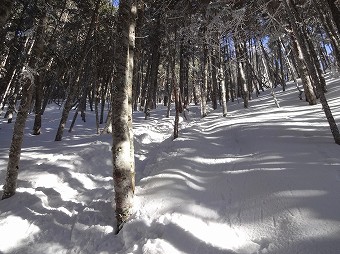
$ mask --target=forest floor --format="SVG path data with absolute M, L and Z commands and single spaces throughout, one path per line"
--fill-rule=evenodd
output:
M 118 235 L 114 235 L 114 219 L 111 147 L 111 135 L 95 135 L 94 112 L 87 112 L 88 121 L 84 123 L 79 118 L 72 133 L 65 131 L 63 141 L 53 142 L 61 112 L 57 106 L 50 105 L 43 117 L 42 136 L 30 135 L 34 118 L 33 114 L 29 116 L 22 154 L 17 193 L 12 198 L 0 201 L 0 253 L 41 254 L 63 253 L 106 254 L 119 253 L 171 254 L 182 253 L 205 254 L 257 254 L 261 253 L 284 254 L 340 254 L 340 146 L 335 144 L 320 104 L 312 106 L 298 99 L 298 93 L 293 84 L 289 84 L 286 92 L 276 89 L 277 97 L 281 107 L 277 109 L 269 92 L 265 92 L 251 101 L 249 109 L 244 109 L 241 101 L 228 104 L 228 116 L 224 118 L 220 109 L 214 111 L 210 110 L 208 117 L 200 119 L 198 107 L 190 105 L 186 120 L 181 117 L 181 128 L 178 139 L 172 140 L 173 118 L 165 118 L 166 108 L 161 106 L 146 121 L 142 112 L 134 113 L 135 152 L 137 180 L 134 213 Z M 13 126 L 1 118 L 0 131 L 0 180 L 4 182 Z M 328 89 L 327 97 L 338 126 L 340 122 L 340 78 L 327 75 Z

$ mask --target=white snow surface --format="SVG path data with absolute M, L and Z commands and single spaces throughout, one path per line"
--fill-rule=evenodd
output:
M 335 144 L 320 104 L 312 106 L 298 99 L 298 92 L 292 83 L 284 93 L 279 86 L 276 91 L 281 108 L 276 107 L 269 92 L 264 92 L 257 98 L 250 100 L 250 109 L 244 109 L 241 102 L 228 102 L 228 117 L 222 117 L 222 110 L 211 110 L 206 118 L 200 119 L 198 106 L 190 105 L 187 119 L 181 118 L 179 138 L 172 141 L 174 117 L 165 118 L 166 108 L 160 105 L 146 121 L 142 112 L 134 113 L 135 154 L 136 164 L 136 192 L 133 214 L 119 234 L 114 234 L 115 217 L 112 202 L 114 196 L 112 174 L 111 135 L 95 135 L 94 112 L 87 111 L 87 123 L 78 119 L 72 133 L 65 129 L 63 141 L 53 142 L 61 112 L 57 106 L 50 104 L 43 117 L 42 135 L 31 136 L 34 114 L 29 115 L 22 152 L 17 193 L 11 198 L 0 201 L 0 253 L 63 254 L 79 253 L 122 254 L 128 253 L 145 254 L 207 253 L 246 254 L 270 253 L 275 254 L 340 254 L 340 146 Z M 5 179 L 9 148 L 14 124 L 7 124 L 5 119 L 1 119 L 0 132 L 0 176 L 2 187 Z M 328 99 L 336 121 L 340 123 L 340 78 L 328 75 Z

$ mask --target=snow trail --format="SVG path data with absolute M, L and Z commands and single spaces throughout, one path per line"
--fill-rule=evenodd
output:
M 228 116 L 223 119 L 221 110 L 211 111 L 205 119 L 199 119 L 198 108 L 191 106 L 188 121 L 182 119 L 179 139 L 172 141 L 173 118 L 165 119 L 165 108 L 161 107 L 151 114 L 150 120 L 145 121 L 142 112 L 135 113 L 134 121 L 137 180 L 134 214 L 119 235 L 113 235 L 114 209 L 111 205 L 113 195 L 110 135 L 95 136 L 95 124 L 89 120 L 85 123 L 79 122 L 72 133 L 66 133 L 62 142 L 54 143 L 56 108 L 51 107 L 47 113 L 42 135 L 38 137 L 28 134 L 34 120 L 31 115 L 27 128 L 22 157 L 18 193 L 9 200 L 0 201 L 0 253 L 51 253 L 148 254 L 165 253 L 288 254 L 340 254 L 340 149 L 333 141 L 320 105 L 308 106 L 298 98 L 293 84 L 286 92 L 275 91 L 282 108 L 276 109 L 270 94 L 264 93 L 252 100 L 250 109 L 243 109 L 241 104 L 230 103 Z M 2 120 L 0 152 L 0 179 L 4 178 L 12 128 Z M 327 95 L 336 120 L 340 122 L 340 90 L 339 79 L 328 77 L 329 91 Z

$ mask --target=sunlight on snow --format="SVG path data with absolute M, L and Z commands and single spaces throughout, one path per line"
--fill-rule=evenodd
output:
M 67 209 L 66 208 L 61 206 L 56 208 L 50 206 L 49 203 L 49 198 L 44 192 L 40 191 L 36 191 L 35 189 L 31 188 L 18 188 L 17 192 L 26 192 L 32 195 L 34 195 L 41 199 L 42 205 L 42 207 L 48 210 L 53 210 L 62 212 L 71 217 L 74 215 L 72 214 L 77 214 L 77 212 L 76 211 L 72 212 Z M 39 213 L 29 208 L 26 208 L 29 210 L 36 215 L 42 216 L 40 215 L 46 215 L 46 213 L 44 214 Z
M 78 181 L 82 183 L 84 188 L 92 190 L 96 188 L 96 184 L 87 176 L 87 174 L 82 173 L 78 173 L 71 171 L 69 171 L 69 172 L 73 178 L 77 179 Z
M 39 227 L 38 227 L 27 220 L 21 219 L 23 218 L 16 216 L 10 215 L 5 218 L 0 220 L 0 250 L 3 252 L 7 252 L 14 248 L 24 244 L 30 240 L 26 238 L 32 238 L 34 234 L 36 234 L 40 231 Z
M 187 178 L 191 179 L 193 178 L 192 175 L 186 174 L 184 173 L 186 172 L 182 172 L 180 173 L 184 175 L 175 174 L 176 172 L 175 170 L 174 173 L 165 173 L 159 174 L 155 176 L 154 176 L 151 178 L 158 179 L 156 178 L 165 179 L 172 179 L 168 181 L 172 181 L 170 182 L 175 181 L 173 180 L 178 179 L 182 180 L 191 188 L 195 190 L 201 190 L 202 192 L 206 188 L 199 186 L 191 181 L 190 182 Z M 186 177 L 182 176 L 185 175 Z M 194 180 L 198 181 L 197 179 Z M 164 180 L 163 182 L 165 182 Z
M 290 197 L 294 196 L 294 198 L 303 198 L 310 197 L 323 196 L 327 195 L 328 192 L 321 190 L 293 190 L 291 191 L 282 191 L 278 193 L 276 193 L 273 195 L 280 197 Z
M 189 160 L 200 163 L 212 165 L 218 164 L 222 164 L 234 162 L 243 158 L 232 157 L 234 158 L 229 157 L 223 158 L 205 158 L 199 157 L 195 156 L 197 157 L 188 158 L 188 160 Z
M 178 254 L 183 253 L 177 249 L 166 241 L 162 239 L 148 239 L 146 243 L 144 244 L 143 249 L 143 253 L 164 254 L 162 253 L 165 253 Z
M 44 173 L 46 174 L 31 175 L 30 177 L 25 175 L 25 179 L 30 180 L 35 185 L 32 187 L 36 188 L 39 187 L 52 188 L 60 194 L 62 200 L 67 201 L 76 199 L 78 192 L 70 187 L 68 183 L 64 182 L 59 176 L 52 174 Z
M 61 165 L 61 161 L 72 161 L 77 157 L 74 155 L 54 154 L 48 154 L 33 152 L 25 152 L 22 154 L 22 158 L 25 159 L 30 160 L 34 160 L 39 161 L 36 163 L 39 165 L 38 163 L 43 164 L 41 163 L 46 161 L 40 161 L 43 160 L 47 160 L 52 163 L 57 162 L 59 167 Z M 71 164 L 67 164 L 67 167 L 71 166 L 69 165 Z M 66 164 L 64 163 L 62 163 L 62 164 Z
M 246 254 L 255 253 L 259 249 L 259 245 L 251 241 L 245 233 L 245 228 L 235 226 L 231 228 L 226 224 L 215 222 L 206 222 L 196 217 L 193 217 L 189 215 L 174 214 L 172 218 L 172 222 L 176 224 L 184 230 L 189 232 L 202 241 L 222 249 L 231 250 L 237 251 Z

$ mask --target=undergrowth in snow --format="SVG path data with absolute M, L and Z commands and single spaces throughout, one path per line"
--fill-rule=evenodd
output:
M 78 119 L 72 133 L 65 132 L 62 142 L 53 142 L 61 112 L 57 106 L 49 105 L 43 117 L 43 127 L 41 136 L 31 136 L 34 116 L 30 115 L 26 128 L 21 160 L 17 193 L 11 198 L 0 201 L 0 253 L 27 253 L 42 254 L 63 253 L 138 254 L 189 253 L 202 254 L 211 253 L 256 254 L 261 253 L 284 254 L 340 254 L 340 148 L 334 142 L 320 104 L 312 106 L 298 99 L 298 93 L 293 84 L 289 84 L 286 92 L 282 92 L 279 87 L 275 91 L 281 107 L 277 109 L 269 92 L 265 92 L 250 101 L 250 109 L 244 109 L 242 103 L 229 102 L 227 118 L 222 117 L 221 109 L 215 111 L 211 110 L 206 118 L 200 119 L 198 106 L 190 105 L 187 119 L 181 117 L 181 129 L 177 140 L 172 139 L 174 117 L 165 118 L 166 108 L 162 106 L 152 112 L 149 120 L 144 120 L 143 112 L 134 112 L 136 176 L 136 192 L 134 214 L 118 235 L 114 235 L 114 219 L 111 147 L 111 135 L 95 135 L 94 113 L 88 111 L 86 124 Z M 13 126 L 1 118 L 0 133 L 0 180 L 4 182 Z M 328 99 L 336 121 L 340 123 L 340 78 L 328 76 Z

